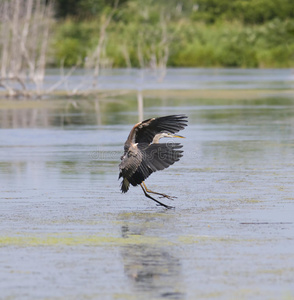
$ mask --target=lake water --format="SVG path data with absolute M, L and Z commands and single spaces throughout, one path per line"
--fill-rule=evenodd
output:
M 145 98 L 144 118 L 179 113 L 187 114 L 189 121 L 188 127 L 180 133 L 187 138 L 179 140 L 184 146 L 184 155 L 180 161 L 169 168 L 151 175 L 146 182 L 149 188 L 178 197 L 174 200 L 160 199 L 165 203 L 176 207 L 167 211 L 144 196 L 141 189 L 132 187 L 128 193 L 121 194 L 118 179 L 118 165 L 128 133 L 138 118 L 135 97 L 104 100 L 91 99 L 71 100 L 55 100 L 45 102 L 0 102 L 0 289 L 1 299 L 294 299 L 294 102 L 292 98 L 280 96 L 278 90 L 275 97 L 249 100 L 201 99 L 192 95 L 175 100 L 171 97 Z
M 117 90 L 128 89 L 159 90 L 163 89 L 173 90 L 178 89 L 182 90 L 191 89 L 207 89 L 211 90 L 224 89 L 294 89 L 294 69 L 223 69 L 179 68 L 177 69 L 167 69 L 166 73 L 160 70 L 121 69 L 102 70 L 97 80 L 97 87 L 102 90 Z M 60 75 L 60 70 L 53 70 L 48 70 L 44 86 L 45 89 L 51 89 L 54 85 L 57 89 L 66 90 L 86 90 L 92 88 L 93 78 L 91 71 L 77 69 L 68 79 L 64 81 L 65 77 Z M 64 72 L 68 74 L 70 70 Z

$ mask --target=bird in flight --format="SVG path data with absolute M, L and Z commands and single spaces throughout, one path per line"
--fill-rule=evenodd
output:
M 182 136 L 174 134 L 187 127 L 187 116 L 182 114 L 178 115 L 172 115 L 148 119 L 137 124 L 133 127 L 124 145 L 124 153 L 121 157 L 121 162 L 119 166 L 119 178 L 123 177 L 121 184 L 121 192 L 126 193 L 129 189 L 130 183 L 134 186 L 140 185 L 146 197 L 147 197 L 153 200 L 159 205 L 163 206 L 166 208 L 174 208 L 171 206 L 167 205 L 152 197 L 150 193 L 158 195 L 165 198 L 171 199 L 174 198 L 165 194 L 152 191 L 148 189 L 144 182 L 152 173 L 167 168 L 181 158 L 184 151 L 180 150 L 183 146 L 179 143 L 159 143 L 159 140 L 164 137 L 179 138 L 183 138 Z

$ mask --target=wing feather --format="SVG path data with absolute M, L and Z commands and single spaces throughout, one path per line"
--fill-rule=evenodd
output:
M 182 156 L 183 151 L 181 150 L 182 146 L 180 143 L 160 143 L 158 144 L 150 144 L 144 153 L 143 160 L 146 164 L 153 172 L 165 169 L 166 168 L 173 164 L 181 158 Z
M 182 157 L 182 145 L 178 143 L 151 143 L 156 135 L 164 132 L 173 134 L 183 129 L 187 126 L 187 115 L 170 115 L 170 116 L 148 119 L 134 126 L 130 133 L 125 145 L 125 152 L 121 159 L 122 160 L 119 166 L 120 171 L 119 178 L 123 177 L 121 188 L 122 192 L 127 192 L 131 183 L 134 186 L 140 184 L 154 172 L 167 168 Z
M 147 178 L 154 172 L 167 168 L 174 163 L 179 160 L 182 156 L 183 151 L 178 149 L 182 149 L 182 145 L 178 143 L 168 143 L 150 144 L 144 143 L 138 145 L 142 158 L 136 169 L 133 173 L 129 172 L 127 175 L 124 171 L 123 176 L 134 186 L 138 185 Z
M 137 125 L 135 129 L 135 143 L 148 143 L 148 144 L 152 142 L 155 135 L 159 133 L 166 132 L 173 134 L 183 129 L 187 126 L 187 115 L 171 115 L 162 117 L 149 119 L 142 122 Z

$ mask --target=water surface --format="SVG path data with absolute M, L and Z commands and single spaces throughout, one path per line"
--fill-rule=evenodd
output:
M 231 89 L 235 90 L 242 89 L 294 89 L 294 71 L 291 69 L 227 69 L 181 68 L 174 69 L 170 68 L 166 70 L 130 69 L 119 69 L 101 70 L 100 74 L 96 83 L 96 88 L 103 90 L 117 90 L 128 89 L 135 90 L 139 89 L 148 90 L 159 90 L 163 89 L 176 90 L 197 89 L 206 90 Z M 63 83 L 65 78 L 60 75 L 60 70 L 47 70 L 44 86 L 47 89 L 57 85 L 57 90 L 85 90 L 93 88 L 93 77 L 91 71 L 83 70 L 77 70 Z
M 7 299 L 294 299 L 294 227 L 293 223 L 294 179 L 294 102 L 290 99 L 272 98 L 260 100 L 229 102 L 225 100 L 209 101 L 209 105 L 199 100 L 145 99 L 145 118 L 182 112 L 188 115 L 189 125 L 183 132 L 184 157 L 176 164 L 164 171 L 153 174 L 145 183 L 151 188 L 177 197 L 174 201 L 161 200 L 175 207 L 174 211 L 163 209 L 144 196 L 140 188 L 131 188 L 127 194 L 120 194 L 118 176 L 118 165 L 124 142 L 133 124 L 137 122 L 136 102 L 121 100 L 102 104 L 97 108 L 96 100 L 73 101 L 69 100 L 56 101 L 54 105 L 44 108 L 2 109 L 0 113 L 0 227 L 0 283 L 1 297 Z

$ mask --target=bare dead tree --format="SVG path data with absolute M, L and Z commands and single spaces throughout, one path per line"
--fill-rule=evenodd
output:
M 158 81 L 162 81 L 166 75 L 167 64 L 170 52 L 169 51 L 170 47 L 173 37 L 168 30 L 168 21 L 170 17 L 169 12 L 161 11 L 159 19 L 157 23 L 148 24 L 149 13 L 148 12 L 149 7 L 147 7 L 140 12 L 145 20 L 145 22 L 142 26 L 138 27 L 138 37 L 136 43 L 138 64 L 141 69 L 148 68 L 154 71 Z
M 127 68 L 130 69 L 132 68 L 132 66 L 129 53 L 126 43 L 122 43 L 124 44 L 121 47 L 121 51 L 124 57 L 126 64 Z
M 145 64 L 144 57 L 143 53 L 140 38 L 138 41 L 137 50 L 137 54 L 139 65 L 141 69 L 145 68 Z M 143 35 L 141 34 L 140 34 L 141 36 Z
M 103 63 L 102 59 L 103 49 L 105 53 L 106 39 L 106 37 L 107 29 L 118 6 L 120 0 L 116 0 L 113 7 L 111 11 L 108 15 L 103 15 L 101 16 L 100 25 L 100 30 L 99 37 L 97 45 L 94 50 L 89 56 L 87 60 L 86 66 L 89 68 L 93 68 L 93 82 L 92 87 L 95 88 L 97 87 L 97 80 L 100 73 L 100 69 L 104 64 L 105 66 L 105 61 Z M 110 65 L 109 64 L 109 60 L 106 64 Z
M 170 16 L 162 11 L 160 17 L 159 23 L 151 26 L 145 26 L 140 27 L 138 32 L 137 47 L 137 57 L 139 65 L 141 70 L 142 82 L 144 77 L 144 69 L 147 67 L 155 71 L 156 77 L 158 81 L 162 81 L 166 75 L 167 63 L 169 56 L 169 49 L 171 41 L 168 31 L 167 26 L 167 21 Z M 139 86 L 137 90 L 138 120 L 141 121 L 143 120 L 144 107 L 144 103 L 143 95 L 142 86 Z M 147 7 L 144 9 L 140 12 L 146 21 L 149 17 L 149 12 Z
M 2 0 L 0 4 L 0 25 L 1 29 L 0 42 L 1 59 L 0 63 L 1 67 L 1 72 L 0 85 L 5 88 L 9 96 L 26 96 L 30 95 L 34 92 L 36 95 L 40 95 L 42 91 L 46 64 L 46 59 L 50 29 L 52 22 L 53 9 L 52 2 L 43 0 Z M 36 89 L 28 91 L 27 86 L 31 81 Z
M 160 25 L 161 29 L 161 39 L 159 44 L 160 46 L 160 53 L 158 59 L 158 68 L 160 71 L 160 76 L 158 77 L 158 81 L 162 81 L 166 75 L 167 64 L 169 56 L 169 51 L 171 40 L 170 36 L 168 35 L 167 24 L 167 17 L 162 11 L 161 13 Z

